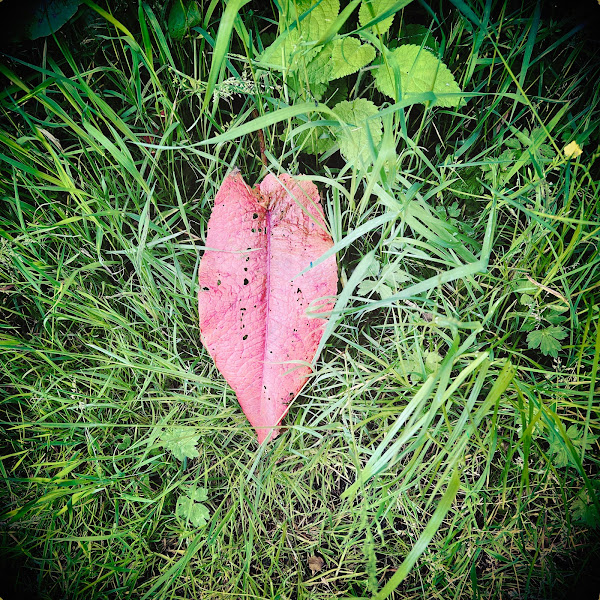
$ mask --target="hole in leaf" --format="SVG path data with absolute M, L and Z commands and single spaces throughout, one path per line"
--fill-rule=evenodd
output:
M 245 341 L 248 337 L 248 334 L 244 335 L 242 339 Z
M 243 285 L 248 285 L 249 281 L 247 278 L 245 278 L 243 283 L 245 284 Z
M 220 286 L 221 284 L 222 283 L 220 279 L 217 280 L 217 285 Z

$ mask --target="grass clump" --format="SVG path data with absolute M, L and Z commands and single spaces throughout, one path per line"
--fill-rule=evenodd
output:
M 2 58 L 0 211 L 1 494 L 2 568 L 7 572 L 2 597 L 77 598 L 137 597 L 376 598 L 564 597 L 594 582 L 600 519 L 598 461 L 599 263 L 598 89 L 597 48 L 575 24 L 508 2 L 422 8 L 375 5 L 376 22 L 366 34 L 358 12 L 345 14 L 331 40 L 366 39 L 388 45 L 400 37 L 431 52 L 450 69 L 466 104 L 434 107 L 431 97 L 391 100 L 370 83 L 369 63 L 328 83 L 321 95 L 302 74 L 304 55 L 295 55 L 293 75 L 259 61 L 282 32 L 278 13 L 237 3 L 213 4 L 176 40 L 165 31 L 169 8 L 147 4 L 110 13 L 88 1 L 77 22 L 34 48 L 15 47 Z M 319 184 L 336 247 L 342 287 L 313 378 L 287 415 L 283 434 L 261 449 L 233 396 L 200 343 L 196 311 L 196 272 L 214 194 L 233 164 L 255 181 L 264 171 L 302 173 Z

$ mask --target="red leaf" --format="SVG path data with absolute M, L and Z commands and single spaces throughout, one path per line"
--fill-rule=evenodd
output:
M 334 255 L 300 276 L 299 274 L 334 244 L 327 230 L 317 188 L 312 182 L 298 181 L 285 174 L 277 178 L 269 174 L 254 190 L 247 186 L 237 170 L 225 179 L 218 192 L 208 226 L 205 252 L 199 267 L 199 310 L 201 338 L 222 374 L 236 393 L 239 402 L 250 423 L 256 428 L 259 442 L 277 435 L 277 427 L 310 374 L 310 363 L 314 357 L 337 292 L 337 268 Z M 323 314 L 316 318 L 306 313 Z

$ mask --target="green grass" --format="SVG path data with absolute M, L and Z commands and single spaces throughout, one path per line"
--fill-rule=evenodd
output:
M 1 522 L 2 598 L 297 598 L 562 598 L 588 581 L 597 598 L 599 504 L 600 212 L 598 51 L 574 24 L 511 2 L 469 3 L 471 14 L 441 3 L 427 11 L 412 3 L 395 20 L 429 26 L 469 103 L 458 110 L 385 104 L 365 72 L 346 78 L 350 98 L 367 98 L 385 108 L 382 140 L 371 165 L 347 164 L 334 149 L 317 158 L 302 152 L 293 134 L 303 119 L 336 130 L 327 97 L 315 104 L 308 87 L 292 92 L 277 72 L 259 72 L 249 60 L 276 35 L 276 11 L 252 5 L 214 3 L 199 30 L 181 44 L 168 39 L 165 12 L 158 4 L 111 15 L 87 6 L 83 18 L 50 39 L 5 55 L 0 68 L 7 88 L 0 95 L 0 332 Z M 236 165 L 251 184 L 263 175 L 257 130 L 263 130 L 269 171 L 308 175 L 318 184 L 336 245 L 342 288 L 315 372 L 287 415 L 281 436 L 261 449 L 235 398 L 200 343 L 196 303 L 196 275 L 213 198 L 228 169 Z M 195 486 L 207 489 L 210 521 L 198 529 L 175 514 L 177 499 Z M 199 456 L 179 461 L 162 439 L 172 430 L 196 447 Z M 555 334 L 552 353 L 545 355 L 527 336 Z M 566 160 L 562 148 L 574 139 L 584 150 L 580 157 Z M 239 94 L 231 83 L 245 72 L 247 92 Z M 311 555 L 324 559 L 320 573 L 308 568 Z

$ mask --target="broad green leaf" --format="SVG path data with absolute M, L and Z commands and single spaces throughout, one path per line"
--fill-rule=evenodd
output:
M 357 289 L 357 293 L 362 296 L 366 296 L 373 291 L 376 290 L 379 285 L 379 281 L 377 281 L 370 279 L 365 279 L 358 285 Z
M 521 295 L 520 299 L 520 303 L 527 306 L 533 304 L 534 298 L 528 294 L 525 293 Z
M 335 145 L 335 141 L 328 127 L 317 125 L 300 132 L 295 138 L 295 146 L 301 151 L 310 154 L 319 155 L 331 149 Z
M 530 332 L 527 337 L 527 341 L 529 349 L 535 349 L 539 348 L 545 356 L 549 355 L 556 358 L 561 348 L 560 340 L 564 339 L 568 333 L 562 326 L 551 326 L 544 329 L 540 329 Z
M 382 138 L 382 124 L 380 118 L 371 118 L 378 114 L 378 108 L 374 103 L 363 98 L 350 101 L 342 101 L 335 106 L 333 110 L 342 122 L 348 124 L 337 130 L 336 135 L 342 155 L 349 161 L 354 162 L 361 161 L 365 163 L 371 162 L 371 153 L 369 145 L 369 135 L 367 131 L 367 123 L 372 142 L 375 146 Z
M 117 449 L 122 450 L 124 450 L 130 447 L 132 440 L 130 434 L 126 434 L 121 437 L 121 442 L 117 444 Z
M 308 39 L 315 41 L 325 34 L 338 15 L 340 10 L 340 0 L 284 0 L 285 7 L 281 15 L 281 23 L 283 27 L 288 27 L 295 23 L 299 26 L 300 30 L 306 35 Z
M 398 4 L 397 0 L 363 0 L 359 10 L 359 22 L 362 28 L 368 23 L 393 8 L 394 4 Z M 371 28 L 375 34 L 383 34 L 388 31 L 392 24 L 395 15 L 391 15 L 381 21 Z
M 375 71 L 375 84 L 381 92 L 397 101 L 401 100 L 408 100 L 417 95 L 432 91 L 436 96 L 435 106 L 457 107 L 465 103 L 459 96 L 451 97 L 443 95 L 448 93 L 457 94 L 461 91 L 449 69 L 434 54 L 417 45 L 403 45 L 390 52 L 387 57 L 388 63 L 380 65 Z M 395 69 L 399 72 L 401 98 L 397 95 L 394 73 Z M 423 103 L 422 99 L 415 99 L 416 103 Z
M 558 325 L 563 322 L 567 320 L 567 317 L 553 310 L 550 310 L 545 312 L 544 316 L 548 322 L 552 325 Z M 569 307 L 563 307 L 568 308 Z
M 171 451 L 176 458 L 182 461 L 187 458 L 191 459 L 199 456 L 196 446 L 200 437 L 193 428 L 183 427 L 175 427 L 165 431 L 161 436 L 161 440 L 162 444 L 166 449 Z
M 394 293 L 390 287 L 381 281 L 367 280 L 363 280 L 359 285 L 357 289 L 358 294 L 362 296 L 368 296 L 371 292 L 376 291 L 382 299 L 390 298 Z
M 203 502 L 208 500 L 208 492 L 206 488 L 198 487 L 188 490 L 187 494 L 191 499 L 197 502 Z
M 591 498 L 590 497 L 588 489 L 585 488 L 580 491 L 572 505 L 572 516 L 574 521 L 580 522 L 589 527 L 596 528 L 600 526 L 600 515 Z
M 549 144 L 543 143 L 539 146 L 538 150 L 541 156 L 547 159 L 552 159 L 556 156 L 556 152 L 555 151 Z
M 12 16 L 12 22 L 5 25 L 4 35 L 14 41 L 26 39 L 33 40 L 50 35 L 58 30 L 74 16 L 82 0 L 40 0 L 33 3 L 13 3 L 12 12 L 7 13 Z
M 184 520 L 188 521 L 196 527 L 204 527 L 210 518 L 210 513 L 207 507 L 200 502 L 207 500 L 207 490 L 203 488 L 196 488 L 187 491 L 177 499 L 175 514 Z
M 513 138 L 509 138 L 505 140 L 504 139 L 504 144 L 508 147 L 514 149 L 521 149 L 522 146 L 520 141 L 515 137 Z
M 323 47 L 307 66 L 307 71 L 309 82 L 314 83 L 325 83 L 354 73 L 374 60 L 375 56 L 375 50 L 370 44 L 361 44 L 359 39 L 351 37 L 339 37 L 327 43 Z
M 175 0 L 169 13 L 167 25 L 168 32 L 172 39 L 177 40 L 182 40 L 187 30 L 186 8 L 184 4 L 183 0 Z
M 181 41 L 190 28 L 200 23 L 202 19 L 197 3 L 195 0 L 186 4 L 181 0 L 175 0 L 170 10 L 167 25 L 169 34 L 173 40 Z
M 305 43 L 302 31 L 294 29 L 285 32 L 281 35 L 264 51 L 260 57 L 260 61 L 266 65 L 291 72 L 293 72 L 310 60 L 318 53 L 318 49 Z
M 378 280 L 368 279 L 363 280 L 359 285 L 357 289 L 358 293 L 363 296 L 369 295 L 371 292 L 376 291 L 382 299 L 387 299 L 397 292 L 401 284 L 411 280 L 410 276 L 406 271 L 402 270 L 398 264 L 394 263 L 390 263 L 381 268 L 378 261 L 374 261 L 369 270 L 368 276 L 375 278 L 379 276 Z M 381 274 L 379 277 L 380 270 Z
M 378 291 L 380 296 L 382 300 L 389 298 L 393 296 L 394 292 L 389 286 L 385 284 L 381 284 L 379 287 Z
M 549 447 L 548 453 L 552 456 L 552 461 L 556 467 L 563 468 L 569 466 L 577 467 L 576 461 L 573 457 L 572 452 L 563 438 L 556 430 L 550 428 Z M 598 436 L 588 435 L 585 439 L 585 445 L 583 437 L 583 429 L 580 429 L 577 425 L 573 424 L 566 429 L 566 435 L 570 440 L 575 450 L 579 453 L 582 449 L 586 451 L 590 449 Z
M 412 280 L 411 276 L 407 272 L 402 269 L 398 263 L 389 263 L 382 269 L 381 278 L 387 282 L 387 283 L 396 288 L 401 284 Z
M 200 24 L 203 18 L 198 5 L 196 1 L 194 0 L 188 6 L 187 21 L 189 29 L 190 28 Z
M 451 184 L 452 191 L 455 192 L 458 197 L 464 199 L 469 199 L 473 196 L 477 196 L 481 194 L 482 189 L 482 185 L 479 180 L 482 178 L 482 170 L 478 167 L 469 167 L 456 172 L 458 179 Z
M 367 271 L 367 276 L 370 277 L 377 277 L 379 274 L 381 270 L 381 265 L 379 261 L 380 260 L 374 259 L 369 267 Z
M 435 372 L 439 367 L 443 359 L 439 353 L 435 351 L 425 351 L 425 366 L 428 372 Z
M 284 30 L 269 47 L 265 49 L 260 58 L 261 62 L 293 72 L 308 62 L 318 53 L 320 48 L 315 47 L 315 43 L 328 29 L 335 20 L 339 12 L 339 0 L 301 0 L 297 2 L 289 2 L 281 16 L 280 22 Z

